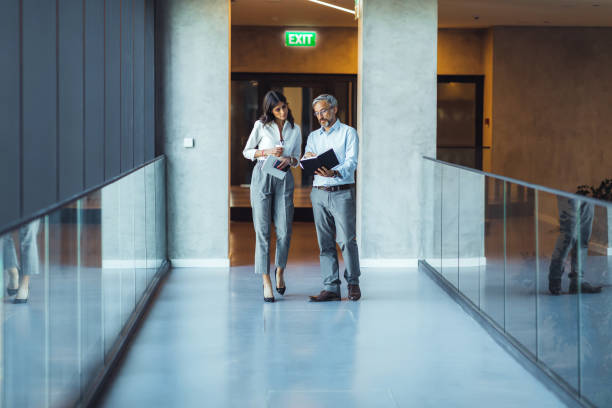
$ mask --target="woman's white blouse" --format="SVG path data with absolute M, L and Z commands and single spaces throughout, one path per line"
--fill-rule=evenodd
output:
M 251 160 L 255 160 L 255 154 L 256 150 L 270 149 L 280 145 L 280 133 L 278 127 L 274 121 L 264 125 L 259 119 L 255 124 L 243 151 L 244 157 Z M 296 123 L 292 129 L 290 124 L 286 121 L 283 128 L 283 152 L 282 156 L 287 157 L 292 157 L 299 161 L 301 154 L 302 137 L 300 128 Z M 266 157 L 260 157 L 257 159 L 264 160 Z

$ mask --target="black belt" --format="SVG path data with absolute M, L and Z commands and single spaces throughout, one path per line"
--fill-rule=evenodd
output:
M 321 190 L 323 190 L 329 192 L 334 192 L 342 190 L 346 190 L 350 189 L 355 185 L 353 184 L 342 184 L 344 185 L 328 186 L 314 186 L 314 188 Z

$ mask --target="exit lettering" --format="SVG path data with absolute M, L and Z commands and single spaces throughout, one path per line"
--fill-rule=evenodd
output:
M 314 47 L 316 40 L 316 33 L 312 32 L 286 32 L 286 46 L 295 47 Z

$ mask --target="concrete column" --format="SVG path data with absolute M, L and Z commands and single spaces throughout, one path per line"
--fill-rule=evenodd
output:
M 228 249 L 229 212 L 228 207 L 229 138 L 230 4 L 229 0 L 167 0 L 157 2 L 158 85 L 158 127 L 167 157 L 168 253 L 175 267 L 229 266 Z M 183 138 L 194 138 L 195 148 L 183 148 Z
M 360 155 L 358 173 L 358 202 L 357 221 L 361 266 L 416 266 L 421 250 L 422 208 L 432 205 L 432 195 L 422 194 L 423 184 L 421 176 L 423 155 L 435 157 L 436 146 L 437 60 L 437 0 L 363 0 L 361 4 L 361 16 L 359 24 L 359 61 L 358 130 L 360 138 Z

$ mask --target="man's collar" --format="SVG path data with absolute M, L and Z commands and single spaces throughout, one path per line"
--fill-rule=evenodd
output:
M 328 134 L 332 132 L 337 129 L 340 125 L 340 121 L 339 118 L 336 118 L 336 120 L 332 126 L 331 126 L 329 131 L 327 132 L 325 130 L 321 125 L 320 131 L 323 133 L 329 133 Z

